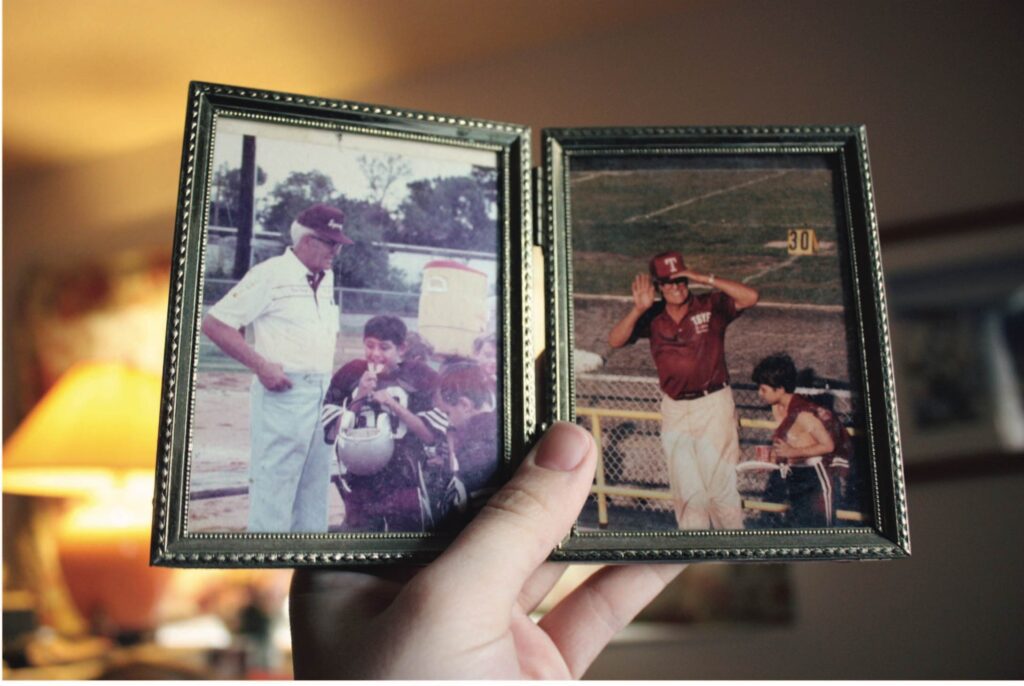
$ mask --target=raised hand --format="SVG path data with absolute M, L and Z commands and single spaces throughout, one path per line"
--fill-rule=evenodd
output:
M 364 372 L 359 381 L 356 397 L 361 398 L 367 396 L 377 389 L 377 375 L 370 369 Z
M 632 284 L 632 293 L 635 309 L 639 311 L 645 311 L 653 306 L 655 298 L 655 289 L 650 277 L 645 274 L 638 274 L 635 278 Z

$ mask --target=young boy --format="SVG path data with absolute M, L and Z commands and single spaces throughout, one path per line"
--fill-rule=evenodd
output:
M 499 461 L 498 446 L 498 418 L 493 406 L 493 393 L 487 372 L 472 361 L 459 361 L 444 365 L 440 374 L 433 412 L 419 414 L 434 435 L 424 441 L 436 451 L 437 457 L 430 472 L 429 487 L 435 522 L 439 525 L 455 523 L 467 508 L 476 509 L 492 491 Z M 443 418 L 438 422 L 432 415 Z
M 447 367 L 440 376 L 436 397 L 437 407 L 445 413 L 448 419 L 451 444 L 458 468 L 458 474 L 471 500 L 488 495 L 498 464 L 498 418 L 492 403 L 493 395 L 487 373 L 478 364 L 463 363 Z
M 772 437 L 773 443 L 770 456 L 784 468 L 771 474 L 767 490 L 783 494 L 790 506 L 786 519 L 790 526 L 799 528 L 833 526 L 835 521 L 834 509 L 837 472 L 848 468 L 852 445 L 844 426 L 832 412 L 795 392 L 797 372 L 794 362 L 788 355 L 780 353 L 761 360 L 751 374 L 760 397 L 771 405 L 773 415 L 780 423 Z
M 335 373 L 327 391 L 324 409 L 326 442 L 334 443 L 339 429 L 341 407 L 355 413 L 358 419 L 366 409 L 390 414 L 394 445 L 391 458 L 381 470 L 369 475 L 346 474 L 342 477 L 349 490 L 343 496 L 346 511 L 344 525 L 346 531 L 369 532 L 387 531 L 416 532 L 424 530 L 425 525 L 421 503 L 424 453 L 422 438 L 431 434 L 416 413 L 432 410 L 438 375 L 424 363 L 417 361 L 403 361 L 407 332 L 405 324 L 396 316 L 382 315 L 369 319 L 364 328 L 364 359 L 351 360 Z

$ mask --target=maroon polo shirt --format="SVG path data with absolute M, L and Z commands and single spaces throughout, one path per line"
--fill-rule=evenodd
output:
M 732 298 L 720 291 L 700 295 L 691 294 L 688 311 L 680 322 L 675 322 L 666 311 L 664 300 L 660 301 L 645 312 L 635 324 L 629 340 L 630 345 L 641 338 L 649 338 L 661 390 L 674 400 L 685 394 L 700 392 L 730 382 L 724 354 L 725 327 L 741 314 Z

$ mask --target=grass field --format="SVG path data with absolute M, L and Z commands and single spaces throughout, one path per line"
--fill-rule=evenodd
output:
M 746 282 L 760 290 L 763 300 L 830 305 L 842 304 L 832 173 L 824 169 L 665 170 L 574 172 L 571 176 L 573 274 L 575 292 L 589 294 L 627 294 L 634 274 L 647 271 L 649 257 L 668 249 L 680 250 L 691 268 Z M 814 228 L 823 248 L 814 256 L 789 257 L 783 244 L 790 228 Z

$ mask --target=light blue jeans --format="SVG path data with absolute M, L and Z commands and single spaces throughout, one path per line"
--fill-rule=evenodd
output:
M 319 418 L 322 404 L 329 381 L 328 375 L 312 374 L 287 374 L 293 385 L 291 389 L 279 392 L 269 391 L 254 377 L 251 390 L 251 430 L 252 448 L 249 472 L 249 508 L 248 531 L 280 533 L 297 532 L 326 532 L 328 524 L 328 502 L 330 445 L 325 443 Z

